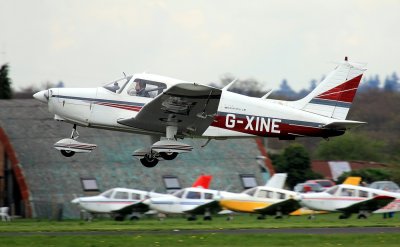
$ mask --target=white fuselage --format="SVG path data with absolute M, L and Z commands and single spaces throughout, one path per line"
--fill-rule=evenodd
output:
M 201 134 L 193 137 L 205 138 L 209 137 L 224 138 L 251 137 L 258 136 L 283 138 L 287 137 L 310 136 L 333 136 L 343 134 L 343 132 L 330 131 L 319 127 L 328 123 L 333 119 L 297 109 L 286 102 L 282 101 L 263 99 L 250 97 L 224 90 L 221 95 L 217 113 L 212 124 Z M 125 125 L 118 123 L 118 120 L 134 118 L 144 105 L 152 101 L 152 97 L 143 97 L 131 94 L 135 78 L 142 78 L 162 81 L 165 89 L 183 81 L 170 78 L 147 74 L 139 74 L 128 78 L 124 87 L 118 92 L 110 91 L 107 87 L 89 88 L 53 88 L 48 90 L 48 101 L 49 111 L 55 115 L 55 119 L 83 126 L 145 134 L 164 135 L 165 131 L 157 132 Z M 154 93 L 152 96 L 157 97 Z
M 114 188 L 100 194 L 96 196 L 80 197 L 73 200 L 71 202 L 78 205 L 82 209 L 90 213 L 112 213 L 130 205 L 138 202 L 144 200 L 149 197 L 159 197 L 164 195 L 162 194 L 138 190 L 122 188 Z
M 395 197 L 397 199 L 382 208 L 373 212 L 379 213 L 395 211 L 400 211 L 400 194 L 392 192 L 365 187 L 350 185 L 341 184 L 343 185 L 337 185 L 330 188 L 325 191 L 316 193 L 306 193 L 301 196 L 300 204 L 310 209 L 335 212 L 339 209 L 348 207 L 354 204 L 380 195 L 385 196 Z

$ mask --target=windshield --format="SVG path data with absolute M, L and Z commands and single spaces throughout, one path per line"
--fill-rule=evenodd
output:
M 125 87 L 132 77 L 133 76 L 129 76 L 109 83 L 102 87 L 110 91 L 115 93 L 119 93 L 122 92 Z

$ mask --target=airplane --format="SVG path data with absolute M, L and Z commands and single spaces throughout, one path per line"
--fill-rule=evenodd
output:
M 365 64 L 349 62 L 347 57 L 309 94 L 298 101 L 288 101 L 268 99 L 270 91 L 260 98 L 246 96 L 229 91 L 235 81 L 231 82 L 222 89 L 200 84 L 147 73 L 136 74 L 120 79 L 97 88 L 52 88 L 35 93 L 33 98 L 48 104 L 48 109 L 57 121 L 63 121 L 73 125 L 71 136 L 55 143 L 54 147 L 67 157 L 80 153 L 90 152 L 98 146 L 77 141 L 78 137 L 77 126 L 104 129 L 150 135 L 153 144 L 134 151 L 133 156 L 138 157 L 144 167 L 155 167 L 159 160 L 173 160 L 180 154 L 192 151 L 193 147 L 177 140 L 187 138 L 202 138 L 207 140 L 202 147 L 206 146 L 213 139 L 268 137 L 290 140 L 301 137 L 321 137 L 326 139 L 344 134 L 346 130 L 366 123 L 345 119 L 354 98 L 365 69 Z
M 124 188 L 113 188 L 95 196 L 79 197 L 72 200 L 71 203 L 78 205 L 83 210 L 89 213 L 89 220 L 93 218 L 93 215 L 100 214 L 112 214 L 115 220 L 120 221 L 124 220 L 127 215 L 130 215 L 130 219 L 133 220 L 139 219 L 140 214 L 148 212 L 150 210 L 147 204 L 140 203 L 149 198 L 167 197 L 167 194 L 162 194 L 151 191 L 147 191 Z M 208 188 L 212 177 L 209 175 L 200 175 L 191 187 L 200 188 Z
M 299 199 L 300 204 L 303 206 L 313 210 L 319 210 L 331 212 L 342 212 L 338 219 L 345 219 L 350 217 L 353 213 L 357 213 L 359 219 L 366 218 L 372 213 L 383 213 L 387 212 L 400 211 L 400 207 L 392 205 L 400 205 L 400 194 L 366 187 L 349 184 L 339 184 L 341 185 L 336 185 L 322 192 L 314 193 L 306 193 L 301 195 Z
M 251 213 L 261 214 L 256 219 L 265 219 L 265 215 L 273 215 L 276 219 L 282 218 L 282 215 L 287 215 L 301 208 L 301 207 L 297 200 L 298 196 L 298 193 L 283 189 L 287 174 L 285 173 L 276 173 L 268 181 L 265 186 L 259 186 L 246 190 L 241 193 L 232 193 L 223 197 L 218 201 L 223 208 L 236 212 Z
M 219 204 L 218 199 L 228 196 L 232 196 L 230 192 L 207 189 L 199 187 L 192 187 L 190 188 L 185 188 L 177 191 L 172 194 L 163 197 L 151 198 L 144 200 L 142 203 L 149 206 L 151 209 L 161 213 L 168 214 L 183 214 L 188 215 L 187 220 L 192 221 L 197 220 L 196 215 L 204 215 L 203 219 L 207 221 L 208 220 L 212 220 L 211 214 L 222 212 L 223 208 Z

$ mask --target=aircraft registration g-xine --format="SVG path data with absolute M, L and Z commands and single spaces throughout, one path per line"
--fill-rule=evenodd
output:
M 181 153 L 190 152 L 194 147 L 176 140 L 187 138 L 220 139 L 258 137 L 273 137 L 281 139 L 294 139 L 298 137 L 318 137 L 327 138 L 344 134 L 346 130 L 364 123 L 359 121 L 345 120 L 364 72 L 364 64 L 352 63 L 345 58 L 308 96 L 296 101 L 287 101 L 267 99 L 271 91 L 259 99 L 228 91 L 234 81 L 221 89 L 199 84 L 146 73 L 127 76 L 99 88 L 53 88 L 35 93 L 35 98 L 48 104 L 48 109 L 55 116 L 55 120 L 63 121 L 73 124 L 72 137 L 61 140 L 53 145 L 65 156 L 71 156 L 77 152 L 91 152 L 97 145 L 77 141 L 76 125 L 81 126 L 151 135 L 153 141 L 152 145 L 135 151 L 133 155 L 140 158 L 142 164 L 147 167 L 154 167 L 160 158 L 171 161 Z

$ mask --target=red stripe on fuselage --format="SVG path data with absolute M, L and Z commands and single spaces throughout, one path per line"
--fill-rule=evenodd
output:
M 227 119 L 227 116 L 216 116 L 211 126 L 253 135 L 265 137 L 275 137 L 298 136 L 326 136 L 326 130 L 320 128 L 309 126 L 305 126 L 282 123 L 282 120 L 273 121 L 273 119 L 264 118 L 263 122 L 261 122 L 261 117 L 254 117 L 250 125 L 248 123 L 248 118 L 243 118 L 237 117 L 233 120 L 234 119 Z

